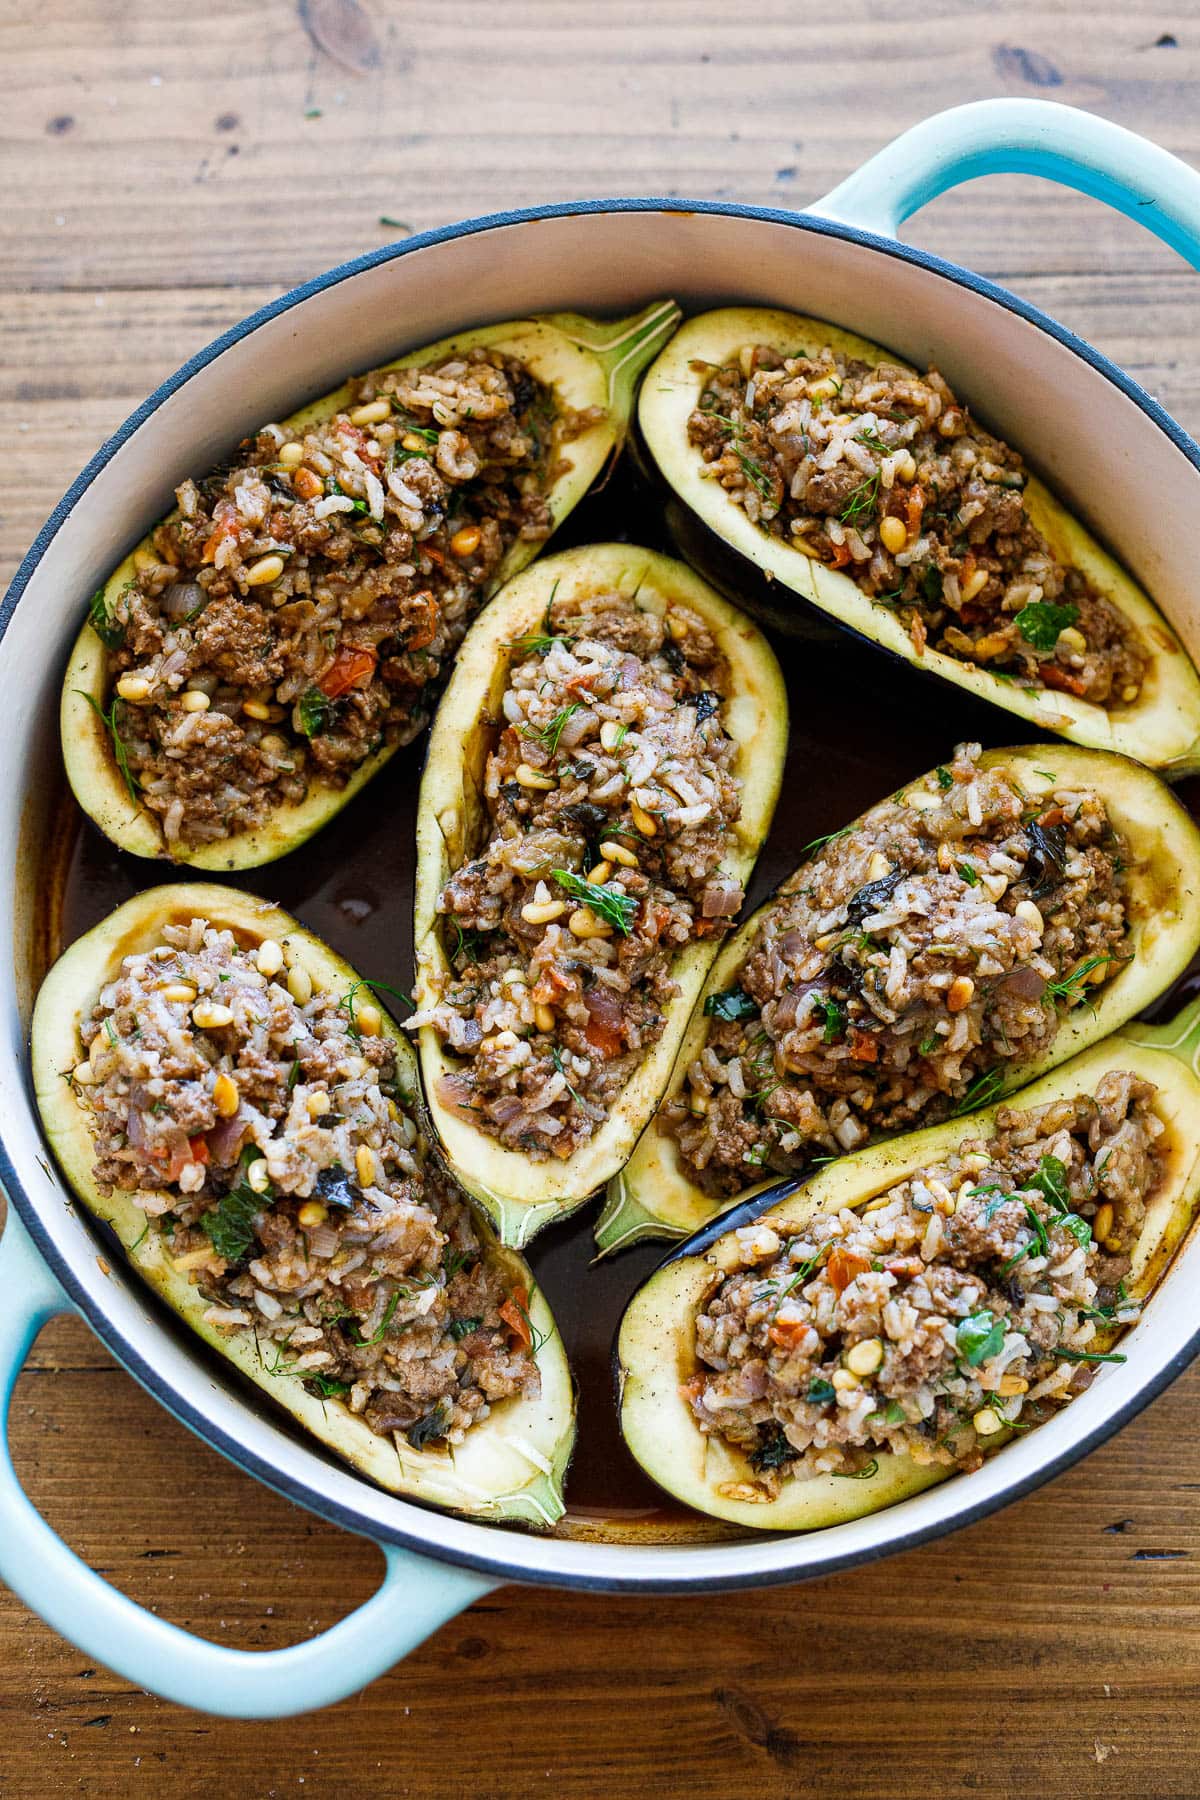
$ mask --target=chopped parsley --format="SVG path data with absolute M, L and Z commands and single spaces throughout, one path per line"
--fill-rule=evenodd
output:
M 1053 650 L 1060 633 L 1075 624 L 1080 612 L 1073 604 L 1061 605 L 1045 602 L 1036 602 L 1024 607 L 1014 618 L 1020 635 L 1034 648 L 1045 651 Z
M 89 603 L 88 614 L 89 623 L 106 649 L 115 650 L 121 646 L 125 637 L 125 628 L 111 616 L 107 606 L 106 589 L 102 586 L 96 590 Z
M 836 1000 L 830 996 L 813 995 L 813 1011 L 823 1019 L 822 1041 L 827 1044 L 834 1042 L 845 1030 L 845 1015 L 842 1008 Z
M 947 791 L 952 787 L 954 779 L 949 769 L 939 764 L 935 770 L 935 774 L 940 790 Z
M 299 699 L 296 709 L 300 732 L 309 739 L 320 735 L 329 729 L 336 715 L 336 706 L 319 688 L 312 686 Z
M 472 1318 L 458 1318 L 451 1321 L 448 1327 L 449 1334 L 456 1342 L 461 1340 L 478 1329 L 482 1323 L 482 1319 L 478 1317 Z
M 703 1010 L 705 1015 L 729 1022 L 744 1020 L 758 1015 L 759 1007 L 741 987 L 734 988 L 711 994 L 705 1000 Z
M 1005 1332 L 1002 1321 L 996 1319 L 988 1309 L 984 1309 L 961 1320 L 956 1330 L 956 1344 L 959 1355 L 968 1366 L 975 1367 L 997 1354 L 1003 1346 Z
M 254 1146 L 242 1152 L 239 1162 L 239 1180 L 213 1207 L 202 1215 L 200 1223 L 210 1239 L 217 1254 L 228 1262 L 236 1264 L 245 1258 L 254 1240 L 254 1221 L 257 1214 L 270 1203 L 272 1196 L 270 1185 L 262 1195 L 249 1186 L 247 1175 L 251 1163 L 260 1159 L 262 1153 Z

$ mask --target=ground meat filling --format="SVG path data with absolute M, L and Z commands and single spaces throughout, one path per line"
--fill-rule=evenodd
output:
M 822 563 L 844 570 L 876 603 L 896 610 L 920 656 L 926 644 L 959 660 L 1004 671 L 1024 686 L 1056 688 L 1108 708 L 1137 700 L 1147 660 L 1133 627 L 1078 569 L 1061 565 L 1027 513 L 1022 496 L 1026 478 L 1020 456 L 977 424 L 935 369 L 923 377 L 886 362 L 873 366 L 823 349 L 811 357 L 786 357 L 758 344 L 722 367 L 706 366 L 701 402 L 688 421 L 689 440 L 700 449 L 709 472 L 762 528 Z
M 165 1240 L 166 1255 L 202 1290 L 208 1322 L 224 1331 L 253 1330 L 263 1368 L 325 1398 L 340 1398 L 378 1434 L 399 1434 L 413 1447 L 456 1442 L 500 1400 L 539 1391 L 524 1291 L 511 1288 L 484 1255 L 469 1210 L 429 1161 L 398 1086 L 395 1052 L 367 990 L 313 993 L 311 979 L 284 943 L 241 950 L 231 934 L 198 920 L 165 928 L 155 950 L 126 958 L 81 1029 L 86 1058 L 73 1073 L 75 1092 L 89 1114 L 101 1191 L 126 1190 Z
M 1114 1332 L 1138 1315 L 1122 1283 L 1151 1194 L 1163 1176 L 1162 1132 L 1153 1085 L 1125 1071 L 1103 1075 L 1094 1096 L 1065 1099 L 1029 1112 L 1001 1109 L 994 1138 L 965 1141 L 954 1155 L 885 1191 L 862 1212 L 819 1213 L 799 1234 L 783 1238 L 765 1222 L 735 1232 L 740 1268 L 721 1283 L 696 1319 L 696 1351 L 703 1368 L 683 1389 L 701 1431 L 719 1434 L 746 1452 L 758 1478 L 745 1497 L 775 1497 L 790 1478 L 868 1473 L 873 1452 L 898 1451 L 921 1463 L 977 1468 L 983 1442 L 1005 1428 L 1035 1426 L 1090 1383 Z
M 177 489 L 178 514 L 155 530 L 132 583 L 106 616 L 102 600 L 93 603 L 92 621 L 108 647 L 113 706 L 109 721 L 120 768 L 140 800 L 160 821 L 167 845 L 197 845 L 261 824 L 280 803 L 301 801 L 314 781 L 340 788 L 373 750 L 412 739 L 428 719 L 438 679 L 484 597 L 485 586 L 516 539 L 544 540 L 553 526 L 545 494 L 560 465 L 559 447 L 593 417 L 559 412 L 552 392 L 512 357 L 478 349 L 439 365 L 381 371 L 356 379 L 346 409 L 294 437 L 273 424 L 242 444 L 232 464 Z
M 1039 794 L 1023 791 L 1006 767 L 980 768 L 978 745 L 963 745 L 950 764 L 872 809 L 850 828 L 834 836 L 790 879 L 760 925 L 734 985 L 707 998 L 705 1046 L 689 1066 L 682 1092 L 664 1106 L 659 1127 L 675 1137 L 689 1175 L 713 1195 L 735 1193 L 771 1170 L 794 1174 L 820 1156 L 854 1150 L 875 1134 L 906 1130 L 985 1103 L 1003 1089 L 1005 1063 L 1029 1060 L 1052 1044 L 1064 1015 L 1119 969 L 1127 956 L 1122 847 L 1098 794 L 1056 782 L 1050 747 Z
M 592 1136 L 664 1027 L 666 1008 L 678 990 L 670 975 L 674 955 L 693 939 L 722 933 L 743 903 L 741 884 L 720 873 L 721 859 L 740 811 L 740 785 L 731 772 L 737 748 L 721 722 L 730 679 L 727 665 L 704 621 L 683 605 L 670 605 L 662 617 L 618 593 L 552 603 L 540 634 L 518 643 L 484 780 L 489 835 L 478 856 L 451 877 L 438 901 L 453 978 L 443 993 L 408 1024 L 431 1024 L 464 1065 L 439 1083 L 442 1102 L 501 1141 L 538 1158 L 568 1156 Z

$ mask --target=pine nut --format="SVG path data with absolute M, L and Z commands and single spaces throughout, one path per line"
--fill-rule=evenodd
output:
M 597 938 L 611 935 L 612 927 L 598 917 L 587 907 L 580 907 L 571 913 L 568 922 L 568 927 L 572 934 L 581 939 Z
M 297 1214 L 298 1223 L 305 1228 L 312 1228 L 322 1224 L 328 1219 L 328 1209 L 320 1200 L 308 1200 L 300 1207 Z
M 1067 627 L 1059 633 L 1056 643 L 1056 648 L 1069 655 L 1085 655 L 1088 647 L 1086 637 L 1074 627 Z
M 957 976 L 947 991 L 947 1009 L 951 1012 L 960 1012 L 968 1006 L 975 993 L 975 984 L 969 976 Z
M 291 441 L 281 446 L 278 455 L 278 461 L 285 469 L 292 470 L 297 468 L 303 460 L 304 453 L 302 443 Z
M 213 1096 L 214 1105 L 219 1116 L 223 1118 L 232 1118 L 237 1113 L 240 1102 L 239 1090 L 235 1081 L 226 1072 L 220 1072 L 214 1081 Z
M 310 1118 L 315 1120 L 328 1114 L 332 1109 L 332 1103 L 328 1094 L 323 1091 L 317 1091 L 308 1096 L 305 1103 L 307 1112 Z
M 374 1184 L 376 1177 L 376 1169 L 374 1152 L 366 1144 L 360 1144 L 356 1150 L 355 1159 L 357 1177 L 360 1186 L 365 1188 Z
M 834 398 L 838 391 L 837 382 L 828 377 L 824 377 L 808 384 L 808 393 L 811 399 L 819 401 Z
M 242 578 L 246 586 L 251 587 L 270 584 L 278 580 L 284 569 L 284 559 L 277 554 L 269 554 L 259 559 L 244 572 Z
M 1136 684 L 1127 686 L 1122 690 L 1121 697 L 1123 703 L 1130 704 L 1138 698 L 1139 690 L 1138 686 Z
M 1111 1235 L 1114 1218 L 1114 1209 L 1111 1203 L 1106 1202 L 1097 1209 L 1092 1228 L 1094 1238 L 1101 1243 Z
M 194 1006 L 192 1014 L 193 1023 L 202 1030 L 220 1029 L 232 1024 L 234 1016 L 232 1008 L 218 1002 L 200 1001 Z
M 391 413 L 391 401 L 385 398 L 379 398 L 363 404 L 352 410 L 349 416 L 351 424 L 361 426 L 379 423 L 387 419 Z
M 658 829 L 657 821 L 635 802 L 631 806 L 631 819 L 634 827 L 643 837 L 652 838 L 657 835 Z
M 906 525 L 900 518 L 890 514 L 882 518 L 879 525 L 879 536 L 885 548 L 894 555 L 905 548 L 908 535 Z
M 448 545 L 455 557 L 462 559 L 469 557 L 478 549 L 483 534 L 479 527 L 473 525 L 462 528 L 453 534 Z
M 871 1375 L 878 1370 L 884 1360 L 884 1347 L 880 1338 L 870 1338 L 856 1343 L 846 1352 L 845 1365 L 853 1373 L 861 1377 Z
M 177 982 L 165 984 L 161 990 L 164 999 L 170 1003 L 190 1004 L 197 999 L 197 990 L 193 985 Z
M 1040 937 L 1044 931 L 1044 919 L 1037 905 L 1032 900 L 1022 900 L 1014 907 L 1014 917 L 1029 925 Z
M 302 965 L 298 964 L 290 970 L 287 985 L 290 996 L 300 1006 L 306 1006 L 312 998 L 313 984 L 310 975 Z
M 668 633 L 674 641 L 681 641 L 686 636 L 688 628 L 686 621 L 673 612 L 669 612 L 665 620 Z
M 856 1375 L 849 1368 L 840 1368 L 833 1373 L 831 1380 L 833 1386 L 840 1391 L 848 1391 L 857 1388 L 861 1385 Z
M 975 1414 L 972 1421 L 975 1431 L 981 1436 L 989 1436 L 997 1433 L 1003 1428 L 1003 1422 L 999 1414 L 992 1407 L 983 1407 Z
M 265 1157 L 259 1157 L 249 1164 L 246 1175 L 247 1184 L 254 1193 L 265 1196 L 270 1187 L 270 1176 Z
M 544 902 L 529 902 L 522 907 L 521 916 L 524 922 L 536 925 L 549 923 L 561 917 L 567 910 L 566 902 L 558 900 L 549 900 Z
M 616 721 L 612 720 L 607 720 L 602 723 L 600 731 L 600 738 L 602 747 L 609 752 L 615 751 L 624 739 L 626 728 Z
M 634 852 L 618 842 L 606 840 L 599 845 L 601 855 L 609 861 L 624 867 L 632 868 L 638 866 L 638 858 Z
M 867 870 L 867 880 L 872 883 L 884 879 L 891 871 L 891 865 L 887 857 L 877 850 L 871 856 Z
M 371 1002 L 356 1002 L 353 1008 L 354 1020 L 361 1035 L 369 1037 L 379 1036 L 382 1024 L 382 1011 Z
M 586 876 L 586 880 L 593 885 L 602 885 L 609 880 L 613 872 L 611 862 L 602 859 Z
M 555 1028 L 555 1015 L 550 1007 L 539 1002 L 534 1008 L 534 1016 L 536 1027 L 540 1032 L 548 1034 L 553 1032 Z
M 209 695 L 200 689 L 189 689 L 184 692 L 181 698 L 182 709 L 189 714 L 201 713 L 207 711 L 211 704 Z
M 255 959 L 257 971 L 269 980 L 278 973 L 283 966 L 284 954 L 280 945 L 274 939 L 264 939 L 259 947 Z
M 519 785 L 527 788 L 546 791 L 554 788 L 557 784 L 554 778 L 536 771 L 527 764 L 523 762 L 516 767 L 515 778 Z
M 264 722 L 270 720 L 270 707 L 265 703 L 255 700 L 246 700 L 242 706 L 242 712 L 251 719 Z
M 1003 1397 L 1011 1397 L 1027 1392 L 1030 1384 L 1026 1379 L 1012 1375 L 1004 1375 L 997 1384 L 996 1392 Z
M 691 1096 L 689 1103 L 690 1110 L 694 1116 L 705 1116 L 710 1109 L 710 1102 L 709 1097 L 698 1091 L 694 1091 Z
M 988 572 L 978 567 L 961 587 L 961 598 L 964 603 L 974 599 L 985 587 L 989 578 Z
M 282 758 L 290 755 L 291 747 L 284 738 L 275 733 L 267 733 L 260 739 L 259 748 L 263 754 L 277 758 Z M 273 715 L 282 709 L 271 707 L 271 711 Z
M 121 699 L 131 702 L 144 702 L 151 694 L 151 683 L 146 677 L 132 675 L 126 675 L 119 678 L 116 684 L 116 692 Z
M 83 1060 L 74 1067 L 72 1078 L 77 1085 L 87 1086 L 92 1084 L 98 1079 L 90 1060 Z
M 896 466 L 896 474 L 902 482 L 911 483 L 915 478 L 917 471 L 917 465 L 911 453 L 906 451 L 901 461 Z
M 418 434 L 410 431 L 405 433 L 401 440 L 401 447 L 412 453 L 422 453 L 427 455 L 429 450 L 429 443 Z

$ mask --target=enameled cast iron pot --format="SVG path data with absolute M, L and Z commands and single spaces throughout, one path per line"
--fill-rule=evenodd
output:
M 215 1377 L 212 1363 L 166 1325 L 138 1281 L 98 1257 L 99 1241 L 58 1180 L 39 1133 L 26 1064 L 37 905 L 31 844 L 47 770 L 57 765 L 57 689 L 84 599 L 169 502 L 172 487 L 265 418 L 279 417 L 345 377 L 461 326 L 562 308 L 617 314 L 666 294 L 690 310 L 733 302 L 779 306 L 833 320 L 942 370 L 952 385 L 981 399 L 993 429 L 1033 452 L 1039 470 L 1150 591 L 1200 659 L 1194 523 L 1200 514 L 1200 448 L 1115 365 L 1033 308 L 977 276 L 896 242 L 900 222 L 956 182 L 997 171 L 1036 174 L 1078 189 L 1129 213 L 1200 268 L 1200 176 L 1158 148 L 1100 119 L 1048 103 L 1000 100 L 953 109 L 910 130 L 807 213 L 650 200 L 584 202 L 487 217 L 416 237 L 341 266 L 272 303 L 197 355 L 145 402 L 89 464 L 40 532 L 0 612 L 6 778 L 0 793 L 0 864 L 16 874 L 0 885 L 0 932 L 13 946 L 13 973 L 0 994 L 0 1174 L 12 1205 L 0 1250 L 0 1377 L 5 1406 L 34 1335 L 53 1313 L 77 1309 L 129 1371 L 195 1433 L 278 1491 L 382 1547 L 387 1575 L 371 1601 L 317 1639 L 279 1651 L 252 1654 L 209 1644 L 144 1612 L 76 1558 L 28 1504 L 5 1451 L 0 1459 L 0 1574 L 26 1602 L 88 1654 L 151 1691 L 218 1714 L 272 1717 L 324 1705 L 362 1686 L 488 1589 L 508 1580 L 646 1593 L 794 1581 L 881 1556 L 977 1519 L 1071 1464 L 1159 1393 L 1199 1350 L 1200 1239 L 1195 1231 L 1129 1342 L 1130 1357 L 1038 1431 L 1011 1443 L 982 1469 L 876 1515 L 815 1534 L 731 1542 L 640 1543 L 537 1538 L 436 1514 L 372 1487 Z

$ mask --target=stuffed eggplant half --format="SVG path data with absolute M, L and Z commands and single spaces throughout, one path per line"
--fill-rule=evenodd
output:
M 317 831 L 427 722 L 442 674 L 482 602 L 538 552 L 625 438 L 636 378 L 680 316 L 666 300 L 615 324 L 564 314 L 486 326 L 409 353 L 245 440 L 222 467 L 176 488 L 177 508 L 124 560 L 94 597 L 63 680 L 61 730 L 68 777 L 83 809 L 120 848 L 213 870 L 243 869 L 276 859 Z
M 434 724 L 420 797 L 416 896 L 417 1028 L 427 1107 L 454 1176 L 488 1209 L 504 1242 L 520 1245 L 539 1227 L 579 1206 L 621 1166 L 661 1097 L 685 1024 L 722 936 L 741 907 L 746 882 L 773 815 L 786 745 L 787 699 L 776 659 L 757 628 L 680 564 L 633 545 L 592 545 L 547 559 L 506 586 L 467 635 Z
M 994 702 L 1045 730 L 1179 774 L 1200 767 L 1200 681 L 1182 645 L 1151 601 L 1047 490 L 1027 474 L 1017 453 L 982 427 L 934 368 L 922 376 L 878 346 L 822 321 L 779 311 L 728 308 L 695 317 L 682 327 L 646 375 L 638 409 L 643 440 L 662 479 L 702 529 L 685 533 L 686 551 L 714 581 L 735 552 L 739 601 L 783 630 L 803 628 L 805 603 L 908 663 Z
M 1200 833 L 1167 787 L 1150 771 L 1121 757 L 1064 745 L 987 751 L 964 744 L 952 758 L 824 841 L 721 951 L 691 1020 L 658 1117 L 611 1186 L 597 1235 L 602 1250 L 614 1250 L 643 1236 L 686 1236 L 744 1192 L 880 1138 L 967 1112 L 1016 1089 L 1136 1016 L 1182 972 L 1200 944 Z
M 1080 1054 L 1005 1105 L 864 1150 L 811 1178 L 761 1195 L 675 1252 L 638 1292 L 621 1321 L 617 1352 L 622 1432 L 640 1463 L 659 1484 L 692 1507 L 754 1529 L 812 1530 L 882 1509 L 956 1472 L 970 1473 L 1011 1435 L 1042 1424 L 1127 1356 L 1121 1345 L 1194 1218 L 1200 1195 L 1200 1085 L 1195 1072 L 1200 1013 L 1195 1004 L 1171 1028 L 1131 1028 Z
M 547 1527 L 562 1514 L 562 1479 L 573 1443 L 573 1389 L 560 1337 L 524 1262 L 501 1247 L 429 1156 L 417 1119 L 414 1054 L 366 981 L 277 906 L 214 884 L 159 886 L 125 904 L 63 954 L 42 985 L 32 1026 L 33 1080 L 46 1131 L 68 1181 L 90 1210 L 113 1229 L 135 1269 L 199 1334 L 318 1439 L 383 1487 L 456 1512 Z

